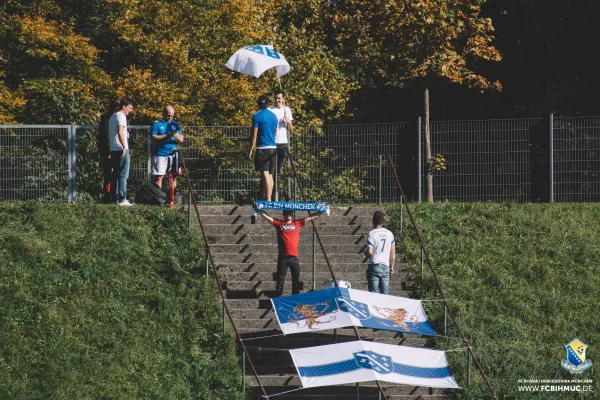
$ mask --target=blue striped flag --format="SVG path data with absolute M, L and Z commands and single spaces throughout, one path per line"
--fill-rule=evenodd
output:
M 322 346 L 289 350 L 304 388 L 334 385 L 379 380 L 393 383 L 436 388 L 459 388 L 449 369 L 445 351 L 390 345 L 381 343 L 361 341 L 354 341 Z

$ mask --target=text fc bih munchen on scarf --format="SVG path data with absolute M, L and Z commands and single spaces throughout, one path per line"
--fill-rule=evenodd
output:
M 255 206 L 258 210 L 262 210 L 301 211 L 310 211 L 326 213 L 329 207 L 327 202 L 291 202 L 271 201 L 257 200 Z
M 334 385 L 349 383 L 379 380 L 393 383 L 436 388 L 459 388 L 448 367 L 445 351 L 398 346 L 372 342 L 359 341 L 342 343 L 291 350 L 289 350 L 304 388 Z
M 360 326 L 369 328 L 428 335 L 437 335 L 429 323 L 421 302 L 417 300 L 339 287 L 331 288 L 271 299 L 280 327 L 284 334 L 289 334 L 339 328 L 350 326 Z

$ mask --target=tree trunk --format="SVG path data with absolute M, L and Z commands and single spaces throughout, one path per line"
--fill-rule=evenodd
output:
M 433 203 L 433 175 L 429 169 L 429 165 L 428 163 L 431 158 L 431 149 L 430 126 L 429 99 L 429 93 L 428 88 L 425 88 L 425 148 L 425 156 L 427 168 L 427 174 L 426 178 L 427 188 L 427 202 Z

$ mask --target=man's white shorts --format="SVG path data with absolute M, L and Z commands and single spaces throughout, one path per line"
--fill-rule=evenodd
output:
M 169 156 L 156 156 L 153 158 L 152 173 L 153 175 L 158 176 L 163 176 L 166 174 L 168 165 L 169 163 Z

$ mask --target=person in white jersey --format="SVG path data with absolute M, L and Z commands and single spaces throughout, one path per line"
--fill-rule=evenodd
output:
M 367 249 L 370 260 L 367 272 L 368 288 L 370 292 L 379 292 L 383 294 L 388 294 L 390 275 L 394 273 L 395 253 L 395 240 L 392 232 L 383 227 L 385 216 L 382 212 L 378 211 L 374 213 L 372 221 L 373 228 L 367 235 Z
M 293 118 L 291 109 L 285 105 L 283 90 L 276 90 L 274 93 L 274 105 L 267 108 L 277 116 L 278 123 L 275 140 L 277 149 L 276 159 L 277 167 L 277 174 L 276 176 L 278 184 L 281 180 L 282 169 L 286 158 L 286 151 L 289 147 L 289 136 L 292 132 L 293 128 L 292 122 Z
M 118 206 L 129 206 L 133 205 L 126 199 L 127 187 L 127 180 L 129 175 L 130 165 L 130 153 L 128 143 L 129 134 L 128 131 L 127 117 L 133 110 L 133 101 L 127 98 L 123 98 L 120 102 L 120 107 L 119 111 L 112 115 L 109 121 L 109 134 L 110 156 L 112 170 L 111 179 L 111 198 L 116 198 Z

